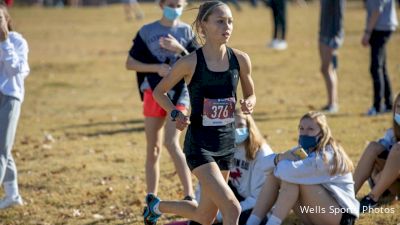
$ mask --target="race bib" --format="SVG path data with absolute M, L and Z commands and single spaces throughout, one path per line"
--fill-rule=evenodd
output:
M 203 111 L 203 118 L 202 122 L 203 126 L 221 126 L 234 122 L 235 99 L 233 96 L 229 98 L 213 99 L 209 99 L 205 98 L 204 100 Z

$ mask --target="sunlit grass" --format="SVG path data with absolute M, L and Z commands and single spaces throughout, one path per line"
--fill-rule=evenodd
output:
M 140 224 L 145 192 L 144 169 L 145 145 L 142 110 L 136 86 L 135 74 L 125 70 L 124 63 L 134 35 L 140 26 L 160 17 L 160 10 L 154 3 L 143 4 L 146 16 L 143 21 L 125 22 L 121 5 L 96 8 L 66 9 L 15 8 L 10 10 L 19 31 L 27 38 L 30 48 L 30 63 L 32 71 L 26 82 L 26 96 L 13 152 L 18 166 L 21 192 L 28 205 L 0 212 L 0 224 Z M 243 12 L 234 12 L 235 26 L 230 46 L 246 51 L 251 57 L 257 96 L 257 105 L 254 117 L 273 149 L 279 152 L 296 145 L 298 119 L 309 110 L 318 109 L 325 104 L 325 88 L 319 69 L 317 41 L 319 6 L 317 1 L 307 7 L 289 5 L 288 51 L 276 52 L 265 47 L 270 40 L 271 24 L 271 12 L 263 7 L 254 10 L 245 4 Z M 360 3 L 348 3 L 345 18 L 346 37 L 344 45 L 339 52 L 339 78 L 340 114 L 329 117 L 329 122 L 335 136 L 346 149 L 355 164 L 367 142 L 381 137 L 391 123 L 390 114 L 371 118 L 363 116 L 371 103 L 372 95 L 371 79 L 369 72 L 369 50 L 360 46 L 361 35 L 364 29 L 365 12 Z M 182 190 L 168 154 L 163 153 L 160 189 L 160 196 L 164 199 L 179 199 L 183 197 Z M 400 37 L 396 32 L 392 37 L 388 47 L 388 66 L 394 91 L 400 91 Z M 396 214 L 377 214 L 363 215 L 357 224 L 399 224 L 399 204 L 387 207 L 395 207 Z M 197 10 L 187 10 L 182 19 L 191 24 Z M 366 194 L 368 189 L 366 184 L 358 196 Z M 161 224 L 175 216 L 163 216 Z M 291 216 L 288 225 L 296 220 Z

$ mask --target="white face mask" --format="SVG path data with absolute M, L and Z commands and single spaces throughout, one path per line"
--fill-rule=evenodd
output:
M 394 118 L 395 122 L 400 126 L 400 114 L 399 113 L 395 113 Z
M 240 144 L 244 142 L 249 136 L 248 128 L 246 127 L 242 128 L 236 128 L 235 131 L 235 142 L 236 144 Z

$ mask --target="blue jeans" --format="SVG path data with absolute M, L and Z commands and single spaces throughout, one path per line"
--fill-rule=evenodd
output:
M 21 102 L 16 98 L 9 96 L 3 95 L 0 91 L 0 155 L 0 185 L 4 182 L 9 182 L 13 181 L 17 179 L 17 172 L 14 160 L 11 153 L 15 137 L 18 122 L 20 113 Z

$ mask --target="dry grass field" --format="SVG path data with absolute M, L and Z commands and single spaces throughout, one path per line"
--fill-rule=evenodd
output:
M 124 64 L 131 41 L 140 26 L 158 18 L 162 13 L 154 3 L 142 4 L 146 15 L 143 21 L 125 22 L 121 4 L 98 8 L 61 9 L 39 8 L 13 8 L 11 12 L 18 29 L 27 38 L 30 48 L 31 73 L 26 82 L 26 95 L 13 152 L 18 166 L 20 187 L 27 206 L 0 211 L 0 224 L 141 224 L 145 190 L 144 171 L 145 145 L 143 119 L 134 73 L 126 71 Z M 322 107 L 326 99 L 324 84 L 319 71 L 319 60 L 317 46 L 319 7 L 318 0 L 306 7 L 289 5 L 288 50 L 279 53 L 265 47 L 271 35 L 271 12 L 264 7 L 254 9 L 245 4 L 242 12 L 233 11 L 235 19 L 233 36 L 229 45 L 247 52 L 251 57 L 258 101 L 254 116 L 261 130 L 274 150 L 279 152 L 296 145 L 298 120 L 305 112 Z M 345 148 L 355 164 L 367 143 L 380 137 L 391 124 L 390 114 L 373 117 L 363 116 L 371 104 L 372 94 L 372 84 L 369 72 L 369 50 L 360 45 L 364 25 L 365 13 L 360 1 L 346 5 L 345 22 L 346 38 L 339 55 L 339 77 L 340 113 L 329 117 L 329 122 L 335 136 Z M 164 151 L 161 161 L 162 169 L 159 195 L 164 199 L 182 199 L 182 190 L 170 158 Z M 395 92 L 400 92 L 400 36 L 397 31 L 392 37 L 388 47 L 388 67 Z M 400 203 L 382 206 L 395 207 L 395 214 L 376 214 L 362 215 L 356 224 L 400 224 Z M 197 10 L 185 11 L 183 20 L 191 24 Z M 160 219 L 160 224 L 178 218 L 167 214 Z M 290 216 L 286 224 L 299 224 L 294 216 Z M 358 198 L 369 192 L 365 184 Z

